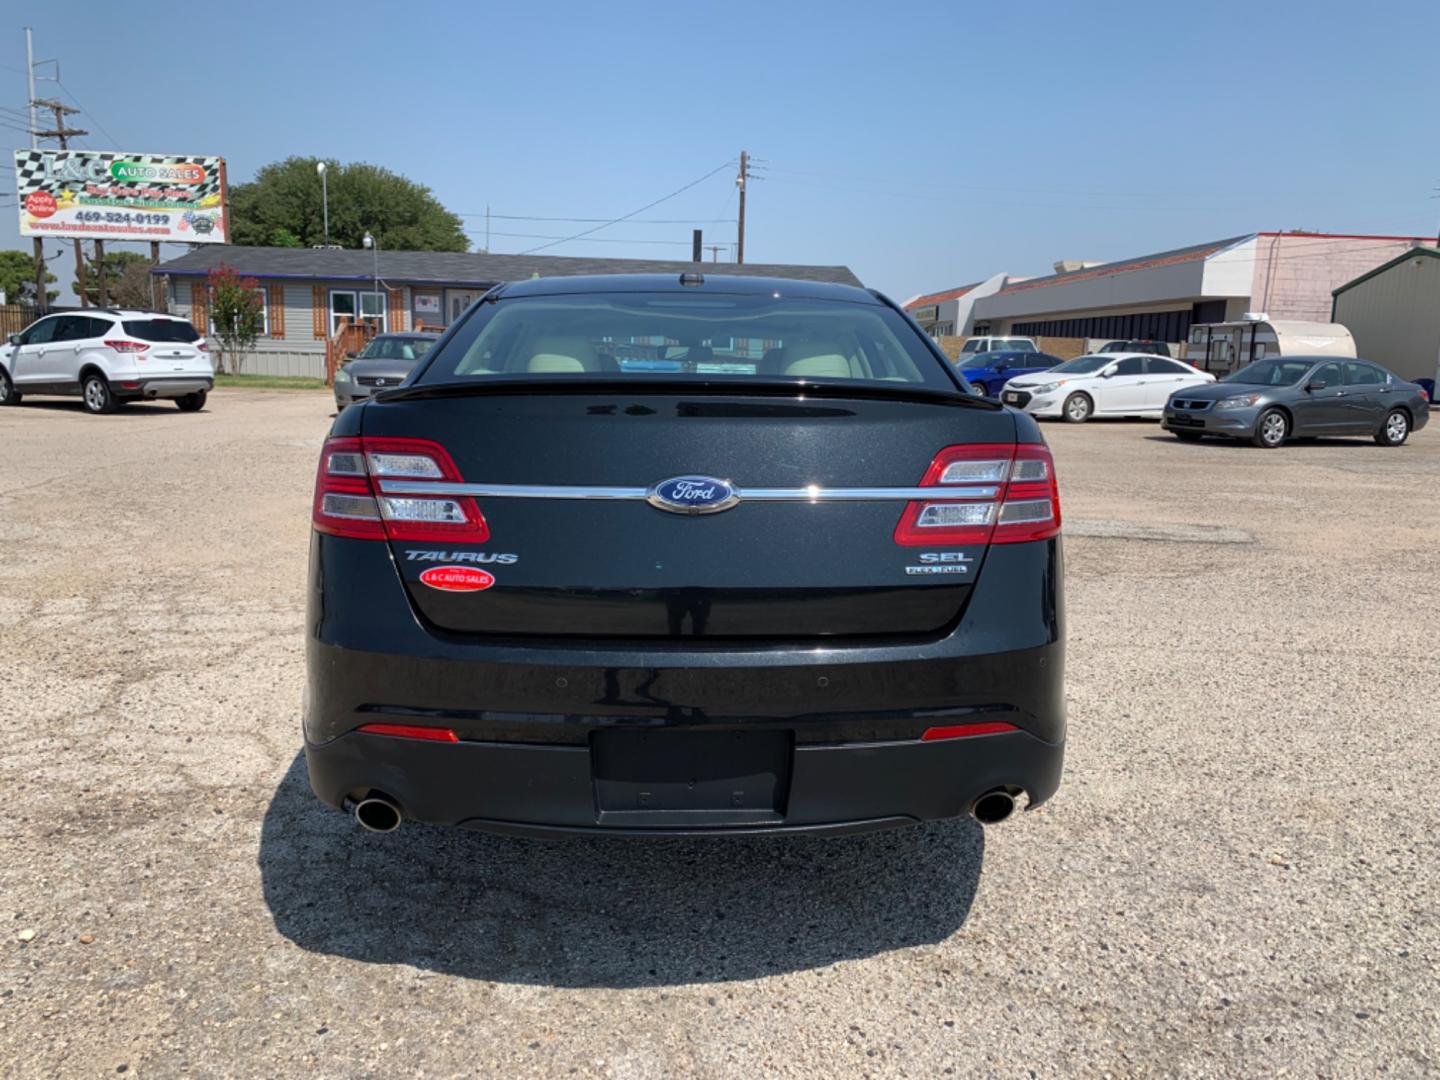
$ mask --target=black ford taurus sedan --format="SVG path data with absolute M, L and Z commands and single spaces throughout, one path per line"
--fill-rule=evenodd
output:
M 498 287 L 475 304 L 426 355 L 410 382 L 341 412 L 321 455 L 313 503 L 304 735 L 311 783 L 318 797 L 378 831 L 410 820 L 516 833 L 690 834 L 860 831 L 969 813 L 989 824 L 1052 796 L 1060 781 L 1064 737 L 1061 519 L 1053 460 L 1033 419 L 971 394 L 942 353 L 890 300 L 863 289 L 786 280 L 688 274 L 545 279 Z
M 1315 356 L 1261 359 L 1211 384 L 1184 388 L 1171 394 L 1163 410 L 1162 426 L 1183 441 L 1196 441 L 1207 435 L 1249 441 L 1261 448 L 1274 450 L 1293 437 L 1340 436 L 1372 437 L 1380 446 L 1399 446 L 1427 423 L 1430 403 L 1422 387 L 1398 378 L 1386 369 L 1369 361 Z

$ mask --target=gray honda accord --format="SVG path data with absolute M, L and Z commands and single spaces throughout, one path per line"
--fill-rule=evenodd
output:
M 1399 378 L 1381 366 L 1365 360 L 1314 356 L 1274 358 L 1257 361 L 1228 375 L 1215 383 L 1178 389 L 1167 399 L 1161 426 L 1183 441 L 1195 441 L 1207 435 L 1246 440 L 1261 448 L 1278 448 L 1289 438 L 1323 436 L 1371 436 L 1379 445 L 1397 447 L 1428 421 L 1429 401 L 1423 388 Z
M 437 333 L 413 332 L 380 334 L 371 340 L 361 352 L 337 370 L 334 383 L 334 391 L 337 411 L 380 390 L 395 388 L 400 384 L 439 337 Z

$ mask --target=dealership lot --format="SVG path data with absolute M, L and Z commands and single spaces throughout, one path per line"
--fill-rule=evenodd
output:
M 329 422 L 327 394 L 217 391 L 201 414 L 148 404 L 93 418 L 71 400 L 0 414 L 0 780 L 0 1060 L 13 1075 L 382 1075 L 966 1075 L 1204 1073 L 1419 1074 L 1440 1065 L 1440 800 L 1436 711 L 1440 437 L 1428 429 L 1398 451 L 1351 439 L 1300 444 L 1270 452 L 1222 444 L 1181 445 L 1147 421 L 1047 426 L 1063 486 L 1068 558 L 1070 734 L 1065 782 L 1051 804 L 986 832 L 968 820 L 851 839 L 538 843 L 414 827 L 372 836 L 310 795 L 298 751 L 308 510 L 316 456 Z

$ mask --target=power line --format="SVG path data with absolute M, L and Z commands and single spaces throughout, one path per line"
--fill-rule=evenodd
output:
M 607 218 L 595 218 L 515 215 L 492 213 L 488 215 L 491 219 L 500 220 L 581 223 L 608 223 L 615 219 Z M 733 223 L 735 219 L 643 219 L 627 218 L 627 224 L 654 224 L 673 225 L 719 223 Z M 457 212 L 455 216 L 466 217 L 485 217 L 484 212 Z
M 57 71 L 54 81 L 79 109 L 95 126 L 114 148 L 118 148 L 120 142 L 114 138 L 95 115 L 85 107 L 60 79 Z
M 681 241 L 650 239 L 632 239 L 608 237 L 590 238 L 569 238 L 550 235 L 493 231 L 488 234 L 494 237 L 558 240 L 575 239 L 579 242 L 632 244 L 689 246 L 690 241 Z M 483 230 L 472 228 L 465 231 L 478 233 Z
M 519 254 L 532 254 L 563 243 L 581 239 L 612 225 L 626 221 L 689 190 L 713 176 L 731 167 L 732 162 L 728 160 L 719 166 L 678 189 L 628 214 L 567 237 L 522 252 Z

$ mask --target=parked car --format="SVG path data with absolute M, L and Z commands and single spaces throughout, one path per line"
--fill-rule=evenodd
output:
M 514 833 L 702 834 L 865 830 L 968 813 L 986 824 L 1049 798 L 1059 784 L 1064 738 L 1061 514 L 1051 455 L 1034 420 L 966 392 L 951 362 L 886 298 L 846 285 L 690 274 L 537 279 L 501 286 L 467 311 L 406 384 L 341 411 L 320 457 L 313 507 L 304 728 L 310 781 L 318 797 L 380 831 L 409 819 Z M 626 367 L 615 354 L 659 340 L 687 350 L 670 371 Z
M 11 337 L 0 351 L 0 405 L 18 405 L 26 395 L 80 396 L 87 411 L 98 414 L 112 412 L 129 401 L 172 399 L 183 412 L 203 409 L 215 377 L 206 342 L 189 321 L 166 314 L 139 310 L 93 308 L 45 316 Z
M 999 351 L 1012 352 L 1039 352 L 1034 340 L 1028 337 L 982 336 L 968 338 L 961 347 L 961 354 L 993 352 Z
M 1101 354 L 1119 354 L 1123 353 L 1136 354 L 1147 354 L 1168 357 L 1172 355 L 1169 345 L 1164 342 L 1145 340 L 1119 340 L 1109 342 L 1095 351 Z
M 1215 377 L 1176 360 L 1143 354 L 1106 354 L 1077 357 L 1040 374 L 1011 379 L 999 395 L 1004 403 L 1039 417 L 1060 417 L 1078 424 L 1096 416 L 1160 416 L 1171 393 L 1177 389 L 1213 382 Z
M 360 353 L 337 369 L 333 386 L 337 410 L 368 397 L 374 392 L 399 385 L 440 336 L 436 333 L 414 332 L 380 334 L 371 340 Z
M 1015 351 L 1004 351 L 963 355 L 958 365 L 965 379 L 982 394 L 996 397 L 1007 380 L 1052 368 L 1063 362 L 1060 358 L 1043 352 Z
M 1164 410 L 1162 426 L 1184 441 L 1195 441 L 1208 434 L 1249 441 L 1262 448 L 1277 448 L 1291 437 L 1368 435 L 1382 446 L 1398 446 L 1427 423 L 1430 402 L 1423 388 L 1401 379 L 1376 363 L 1317 356 L 1261 359 L 1225 377 L 1214 385 L 1188 388 L 1172 394 Z

